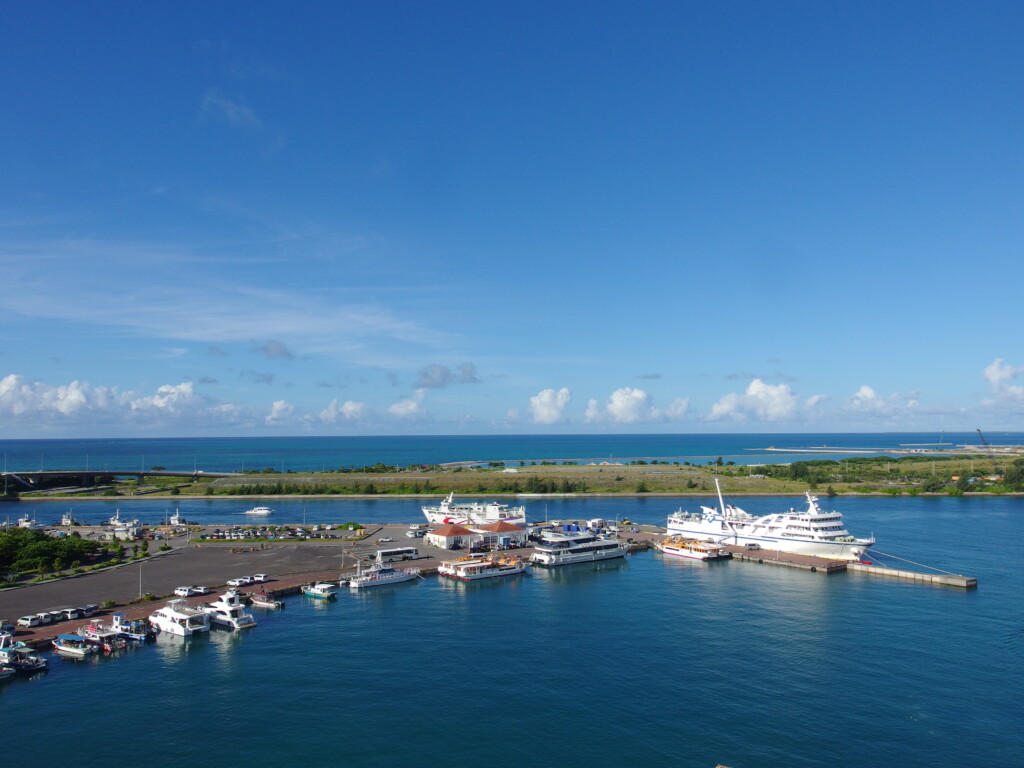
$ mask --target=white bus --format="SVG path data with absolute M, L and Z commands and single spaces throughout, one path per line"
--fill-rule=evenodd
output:
M 410 560 L 419 558 L 418 548 L 414 547 L 396 547 L 398 548 L 382 549 L 377 551 L 376 558 L 378 562 L 388 562 L 395 561 Z

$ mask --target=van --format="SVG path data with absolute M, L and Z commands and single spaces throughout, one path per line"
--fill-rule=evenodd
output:
M 41 612 L 36 615 L 39 620 L 39 624 L 47 624 L 51 623 L 54 619 L 49 612 Z
M 61 611 L 66 621 L 80 618 L 81 614 L 79 613 L 78 609 L 72 608 L 68 608 Z
M 19 627 L 35 627 L 40 625 L 40 618 L 36 615 L 32 615 L 30 616 L 24 616 L 19 618 L 16 623 Z

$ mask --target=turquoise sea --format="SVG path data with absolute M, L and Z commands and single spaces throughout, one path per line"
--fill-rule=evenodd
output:
M 828 576 L 753 564 L 672 562 L 648 551 L 614 563 L 566 567 L 490 584 L 451 585 L 434 578 L 355 595 L 325 605 L 291 597 L 285 611 L 259 615 L 260 626 L 237 636 L 222 631 L 186 642 L 167 638 L 121 656 L 78 662 L 53 657 L 49 673 L 0 685 L 5 752 L 20 766 L 41 766 L 70 761 L 84 768 L 119 762 L 180 762 L 198 766 L 444 766 L 478 762 L 494 766 L 661 765 L 747 768 L 879 764 L 913 768 L 943 765 L 1021 766 L 1024 752 L 1024 604 L 1019 591 L 1024 575 L 1024 498 L 903 498 L 829 499 L 855 534 L 875 533 L 881 551 L 979 578 L 979 589 L 970 592 L 852 574 Z M 525 499 L 532 517 L 605 517 L 658 523 L 681 503 L 693 508 L 696 498 Z M 275 499 L 276 520 L 416 520 L 420 501 L 384 498 L 319 502 Z M 202 521 L 236 520 L 238 501 L 218 500 L 181 508 Z M 753 513 L 789 507 L 795 498 L 748 498 L 735 501 Z M 111 514 L 104 501 L 75 504 L 85 514 Z

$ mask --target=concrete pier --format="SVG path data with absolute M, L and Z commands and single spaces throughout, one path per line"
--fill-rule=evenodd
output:
M 902 570 L 859 563 L 847 563 L 847 570 L 881 576 L 904 579 L 944 586 L 950 586 L 968 589 L 977 589 L 977 579 L 973 577 L 967 577 L 962 575 L 946 574 L 935 574 L 913 571 Z

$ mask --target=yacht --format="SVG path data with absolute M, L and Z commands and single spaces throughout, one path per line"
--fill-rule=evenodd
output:
M 243 514 L 255 516 L 267 516 L 271 515 L 275 512 L 268 507 L 264 506 L 257 506 L 244 512 Z
M 315 582 L 301 585 L 301 591 L 305 596 L 321 600 L 328 600 L 336 598 L 337 586 L 332 582 Z
M 256 626 L 256 621 L 252 614 L 244 612 L 245 606 L 239 593 L 235 589 L 230 589 L 213 602 L 202 607 L 208 614 L 212 624 L 223 626 L 229 629 L 236 630 Z
M 150 615 L 149 621 L 158 631 L 180 636 L 187 637 L 197 633 L 208 632 L 210 627 L 209 615 L 204 609 L 190 606 L 182 599 L 170 600 L 166 605 Z
M 733 556 L 730 551 L 719 545 L 678 536 L 674 536 L 655 543 L 655 547 L 663 554 L 704 561 L 729 559 Z
M 354 576 L 348 579 L 348 585 L 350 589 L 357 589 L 401 583 L 415 579 L 419 576 L 420 568 L 395 569 L 389 562 L 378 560 L 365 570 L 359 566 Z
M 617 539 L 603 538 L 590 531 L 563 531 L 559 532 L 544 532 L 530 557 L 530 563 L 546 566 L 556 566 L 582 562 L 589 562 L 624 557 L 626 550 L 626 545 Z
M 135 619 L 128 619 L 125 613 L 119 613 L 112 616 L 112 621 L 111 628 L 120 634 L 125 639 L 140 643 L 145 642 L 154 638 L 155 634 L 145 618 Z
M 852 536 L 844 527 L 841 513 L 822 511 L 816 496 L 806 492 L 807 510 L 799 511 L 792 508 L 786 513 L 755 516 L 724 502 L 717 478 L 716 486 L 719 502 L 718 508 L 703 506 L 700 513 L 690 513 L 679 510 L 668 517 L 667 526 L 669 533 L 721 544 L 756 544 L 761 548 L 790 553 L 853 561 L 859 560 L 876 541 L 873 537 L 865 539 Z
M 455 560 L 442 562 L 438 568 L 438 574 L 463 581 L 470 581 L 505 576 L 517 575 L 525 572 L 529 564 L 520 558 L 508 556 L 498 557 L 468 557 Z
M 428 523 L 442 525 L 450 524 L 467 525 L 479 525 L 502 521 L 515 525 L 522 526 L 526 525 L 525 506 L 513 507 L 496 502 L 481 503 L 477 502 L 455 503 L 453 491 L 436 506 L 421 506 Z

